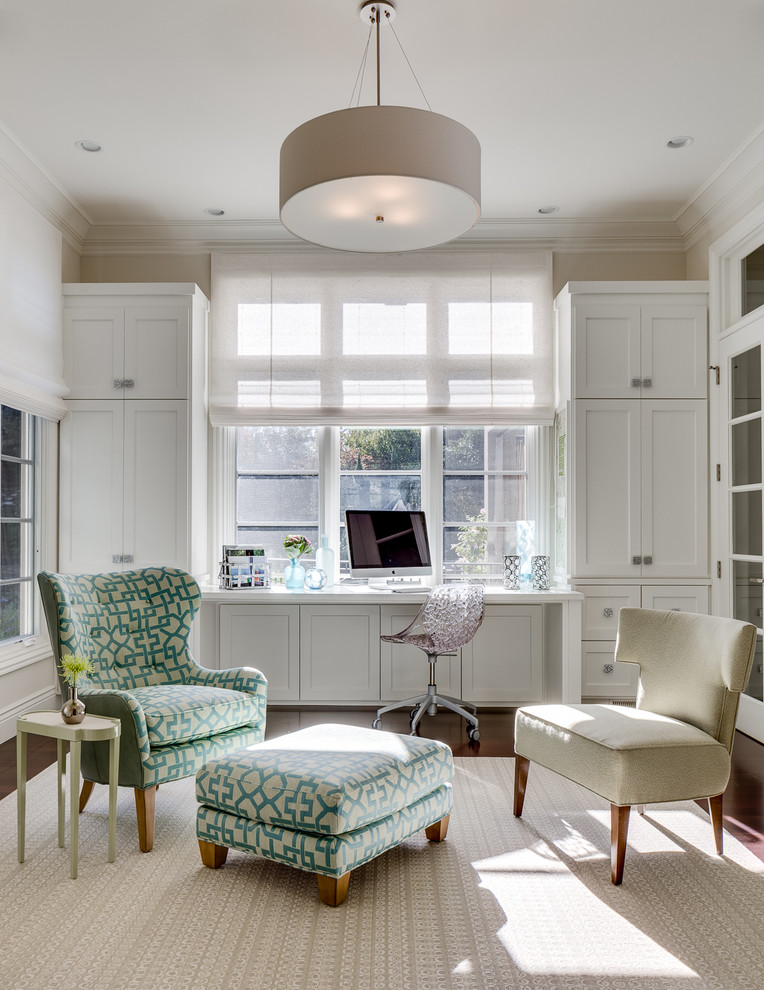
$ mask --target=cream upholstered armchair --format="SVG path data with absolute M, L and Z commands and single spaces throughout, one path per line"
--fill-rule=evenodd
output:
M 170 568 L 149 568 L 115 573 L 69 575 L 41 572 L 38 581 L 56 663 L 67 652 L 90 658 L 96 669 L 79 692 L 89 714 L 121 719 L 119 785 L 134 787 L 140 850 L 148 851 L 153 847 L 156 792 L 159 785 L 194 774 L 209 759 L 263 740 L 266 714 L 266 679 L 254 668 L 214 670 L 201 667 L 189 652 L 188 639 L 201 599 L 198 583 L 186 571 Z M 84 781 L 79 805 L 82 812 L 95 783 L 108 783 L 108 756 L 102 743 L 82 743 L 81 768 Z
M 730 772 L 730 759 L 739 699 L 750 674 L 756 642 L 756 628 L 751 624 L 720 617 L 678 612 L 625 608 L 620 613 L 615 660 L 640 665 L 637 708 L 607 705 L 537 705 L 520 708 L 516 714 L 514 814 L 519 817 L 522 813 L 530 762 L 537 762 L 600 795 L 611 804 L 611 877 L 614 885 L 622 882 L 630 808 L 653 803 L 708 798 L 717 854 L 723 853 L 722 802 Z

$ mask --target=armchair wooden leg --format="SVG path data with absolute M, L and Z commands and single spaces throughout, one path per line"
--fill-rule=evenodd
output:
M 716 851 L 718 855 L 723 855 L 723 793 L 708 799 L 709 809 L 713 828 Z
M 342 904 L 346 898 L 348 890 L 350 875 L 350 871 L 339 877 L 331 877 L 320 874 L 316 874 L 318 885 L 319 895 L 321 902 L 330 906 L 338 906 Z
M 81 790 L 79 800 L 79 812 L 81 813 L 84 809 L 91 795 L 95 785 L 94 781 L 83 779 L 82 789 Z
M 515 759 L 514 800 L 513 813 L 516 818 L 522 815 L 530 761 L 526 758 L 516 754 Z
M 611 804 L 611 878 L 614 885 L 621 885 L 623 875 L 628 829 L 631 806 L 619 806 Z
M 445 840 L 447 833 L 450 819 L 450 815 L 446 815 L 445 817 L 425 828 L 425 834 L 428 840 L 432 842 L 440 842 Z
M 203 865 L 212 869 L 217 869 L 223 866 L 226 860 L 228 851 L 228 847 L 218 845 L 198 838 L 198 842 Z
M 142 852 L 148 852 L 153 848 L 154 836 L 156 793 L 156 788 L 152 786 L 144 790 L 134 787 L 139 839 L 139 847 Z

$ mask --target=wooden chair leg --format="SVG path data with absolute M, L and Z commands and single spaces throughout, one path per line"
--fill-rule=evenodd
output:
M 226 860 L 228 852 L 228 847 L 218 845 L 204 840 L 198 839 L 198 843 L 202 859 L 203 865 L 212 869 L 217 869 L 223 866 Z
M 709 808 L 713 829 L 716 851 L 718 855 L 723 855 L 723 793 L 708 799 Z
M 618 885 L 622 883 L 629 822 L 630 806 L 619 806 L 611 804 L 611 878 L 613 884 Z
M 154 840 L 155 811 L 156 799 L 156 788 L 152 786 L 144 790 L 134 787 L 140 851 L 145 852 L 152 851 Z
M 339 877 L 331 877 L 320 874 L 316 874 L 318 885 L 319 895 L 321 902 L 333 907 L 341 905 L 346 900 L 351 872 L 350 871 Z
M 84 809 L 91 795 L 95 785 L 94 781 L 83 779 L 82 789 L 81 790 L 79 800 L 79 812 L 81 813 Z
M 425 828 L 425 834 L 428 840 L 432 842 L 440 842 L 445 840 L 447 833 L 450 819 L 450 815 L 446 815 L 445 817 Z
M 514 801 L 513 812 L 515 817 L 520 817 L 522 814 L 528 776 L 530 761 L 524 757 L 516 754 L 515 758 Z

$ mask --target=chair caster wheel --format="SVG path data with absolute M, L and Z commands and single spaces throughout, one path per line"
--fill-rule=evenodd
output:
M 480 737 L 480 733 L 478 727 L 468 727 L 467 732 L 470 742 L 475 742 L 479 741 Z
M 380 729 L 381 727 L 381 720 L 380 718 L 376 718 L 371 722 L 371 727 L 374 729 Z

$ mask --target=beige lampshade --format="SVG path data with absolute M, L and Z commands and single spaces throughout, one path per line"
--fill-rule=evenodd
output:
M 291 132 L 282 144 L 280 160 L 280 216 L 286 228 L 304 240 L 332 248 L 358 252 L 396 252 L 414 250 L 447 242 L 470 230 L 480 215 L 480 144 L 472 132 L 457 121 L 430 111 L 406 107 L 376 105 L 345 109 L 311 119 Z

